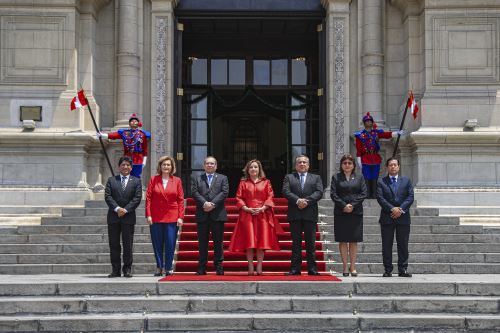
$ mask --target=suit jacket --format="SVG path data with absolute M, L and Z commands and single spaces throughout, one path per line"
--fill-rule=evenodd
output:
M 150 178 L 146 194 L 146 217 L 151 216 L 154 223 L 170 223 L 177 222 L 177 218 L 184 218 L 184 195 L 181 178 L 175 176 L 171 176 L 165 190 L 163 187 L 162 175 L 157 175 Z
M 305 220 L 317 222 L 318 216 L 318 206 L 317 202 L 322 198 L 324 192 L 321 177 L 318 175 L 308 173 L 306 179 L 303 191 L 300 184 L 300 178 L 299 173 L 295 172 L 285 176 L 282 189 L 283 196 L 288 199 L 288 220 L 290 221 Z M 299 198 L 303 198 L 308 200 L 308 206 L 303 209 L 299 209 L 296 203 Z
M 126 188 L 122 191 L 121 179 L 121 175 L 116 175 L 118 176 L 108 178 L 105 189 L 105 200 L 109 208 L 107 216 L 107 224 L 120 223 L 134 225 L 136 222 L 136 209 L 140 204 L 142 197 L 142 184 L 140 178 L 130 175 Z M 115 211 L 116 207 L 124 208 L 128 213 L 120 218 Z
M 196 177 L 192 177 L 191 182 L 191 188 L 192 196 L 196 204 L 196 222 L 201 223 L 206 222 L 210 218 L 214 221 L 227 221 L 227 212 L 224 203 L 228 195 L 229 189 L 228 179 L 225 175 L 214 173 L 210 188 L 208 185 L 208 180 L 205 172 Z M 211 202 L 216 205 L 213 210 L 207 213 L 203 209 L 204 202 Z
M 348 214 L 363 215 L 363 200 L 368 196 L 367 189 L 363 175 L 359 173 L 351 173 L 351 180 L 347 180 L 345 174 L 340 171 L 337 175 L 333 175 L 331 179 L 331 187 L 330 196 L 335 204 L 334 215 L 341 215 L 345 214 L 343 210 L 347 204 L 353 205 L 353 211 Z
M 396 193 L 391 186 L 391 181 L 389 176 L 386 176 L 378 180 L 377 189 L 377 200 L 382 209 L 380 215 L 379 224 L 386 224 L 396 223 L 401 224 L 411 224 L 410 212 L 410 208 L 414 200 L 414 191 L 410 178 L 403 176 L 398 176 L 397 187 Z M 406 212 L 398 218 L 393 220 L 390 216 L 393 207 L 400 207 Z

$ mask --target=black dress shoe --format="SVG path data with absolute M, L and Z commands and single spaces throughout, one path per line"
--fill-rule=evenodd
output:
M 169 270 L 165 271 L 165 276 L 170 276 L 174 274 L 173 270 Z
M 196 275 L 206 275 L 206 273 L 207 275 L 206 270 L 198 270 L 196 273 Z
M 223 268 L 218 268 L 216 271 L 216 275 L 224 275 L 224 271 Z
M 121 274 L 116 272 L 113 272 L 109 274 L 108 277 L 109 278 L 113 278 L 122 276 L 121 275 Z
M 131 278 L 132 276 L 131 272 L 129 271 L 124 271 L 123 274 L 124 277 L 127 278 Z
M 301 272 L 297 270 L 292 270 L 286 273 L 284 274 L 288 276 L 295 275 L 301 275 Z
M 315 270 L 314 270 L 309 270 L 308 273 L 308 275 L 314 275 L 316 276 L 321 274 L 317 271 Z
M 412 277 L 412 274 L 408 272 L 405 270 L 406 271 L 399 272 L 398 275 L 400 277 Z
M 385 277 L 392 277 L 392 273 L 390 272 L 384 272 L 382 276 Z

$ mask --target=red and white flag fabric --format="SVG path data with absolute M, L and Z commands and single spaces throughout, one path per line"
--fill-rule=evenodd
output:
M 79 92 L 78 90 L 77 96 L 74 97 L 71 102 L 71 109 L 72 111 L 78 108 L 81 108 L 87 105 L 88 105 L 87 100 L 85 96 L 84 91 L 82 88 Z
M 414 92 L 410 92 L 410 97 L 409 97 L 407 102 L 407 106 L 411 113 L 414 119 L 416 119 L 419 109 L 418 105 L 415 100 L 413 93 Z

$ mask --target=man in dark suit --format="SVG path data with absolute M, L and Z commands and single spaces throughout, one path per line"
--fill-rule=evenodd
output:
M 396 234 L 398 257 L 398 272 L 400 277 L 411 277 L 412 275 L 407 271 L 409 254 L 408 250 L 408 246 L 410 231 L 410 208 L 414 200 L 414 193 L 412 184 L 409 178 L 404 176 L 399 176 L 400 164 L 398 159 L 392 157 L 386 161 L 386 166 L 389 174 L 378 181 L 377 190 L 377 200 L 381 207 L 380 217 L 379 221 L 381 228 L 383 262 L 385 270 L 383 277 L 391 277 L 393 268 L 392 259 L 392 250 L 394 238 L 394 234 Z
M 136 220 L 136 209 L 140 204 L 142 197 L 142 186 L 140 178 L 135 177 L 130 174 L 132 169 L 132 159 L 127 156 L 122 156 L 119 161 L 119 168 L 120 174 L 114 177 L 110 177 L 107 182 L 105 189 L 105 200 L 109 208 L 107 216 L 109 247 L 110 245 L 110 256 L 112 267 L 112 272 L 107 276 L 112 278 L 121 276 L 121 261 L 120 257 L 121 253 L 120 235 L 123 243 L 123 267 L 122 269 L 124 277 L 131 277 L 133 237 Z
M 211 232 L 214 245 L 214 265 L 217 275 L 224 275 L 223 264 L 223 244 L 224 224 L 227 219 L 227 214 L 224 203 L 229 191 L 228 178 L 224 175 L 216 173 L 217 165 L 216 159 L 210 155 L 204 159 L 204 168 L 205 172 L 192 179 L 191 184 L 191 190 L 193 198 L 196 203 L 196 218 L 199 248 L 199 259 L 197 275 L 205 275 L 208 258 L 208 247 L 209 233 Z
M 295 166 L 296 172 L 286 175 L 284 181 L 282 191 L 284 197 L 288 199 L 288 217 L 292 239 L 292 247 L 291 270 L 286 275 L 301 275 L 302 254 L 302 233 L 303 231 L 306 246 L 307 266 L 309 275 L 319 275 L 317 268 L 315 257 L 315 248 L 316 232 L 318 216 L 318 201 L 323 197 L 323 186 L 322 181 L 319 175 L 308 173 L 309 167 L 309 158 L 304 155 L 298 155 L 295 160 Z

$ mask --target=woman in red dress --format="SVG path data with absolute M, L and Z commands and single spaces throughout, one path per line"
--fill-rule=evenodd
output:
M 255 250 L 257 259 L 257 266 L 256 270 L 258 275 L 262 275 L 262 265 L 265 250 L 279 250 L 277 234 L 284 232 L 278 221 L 274 216 L 273 209 L 274 205 L 273 200 L 274 193 L 270 181 L 265 178 L 265 175 L 260 161 L 256 160 L 252 160 L 248 162 L 243 170 L 244 176 L 240 182 L 236 195 L 236 204 L 239 211 L 239 216 L 230 242 L 229 251 L 240 252 L 246 252 L 246 256 L 248 261 L 248 274 L 253 276 L 254 272 L 253 258 Z

